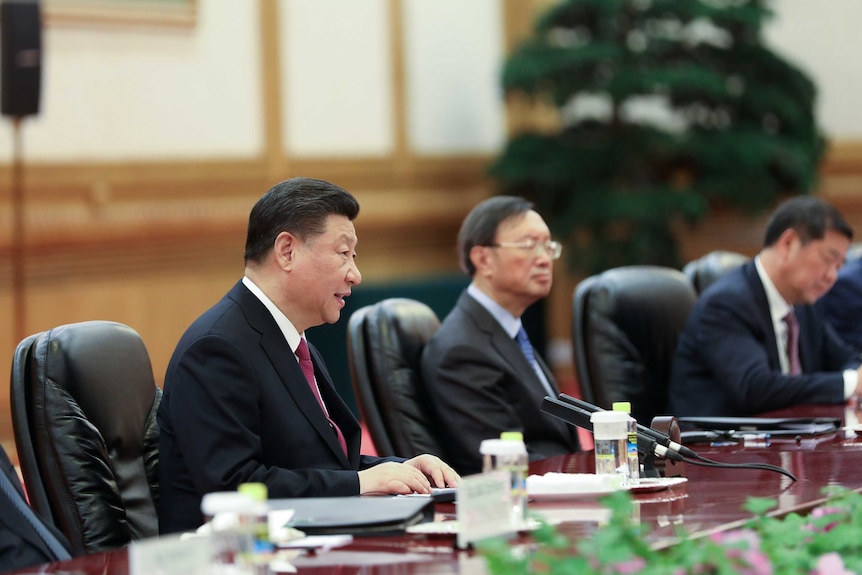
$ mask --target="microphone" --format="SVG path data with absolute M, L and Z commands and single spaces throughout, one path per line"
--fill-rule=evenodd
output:
M 602 411 L 599 407 L 583 402 L 593 410 L 586 409 L 572 403 L 546 396 L 543 401 L 541 410 L 546 413 L 564 421 L 569 424 L 581 427 L 591 432 L 594 430 L 590 419 L 593 412 Z M 638 449 L 641 453 L 654 455 L 675 461 L 684 461 L 683 456 L 678 452 L 670 450 L 653 436 L 638 429 Z M 654 432 L 659 435 L 663 435 L 658 432 Z
M 638 451 L 644 454 L 644 473 L 650 474 L 647 460 L 653 455 L 679 462 L 685 461 L 697 465 L 713 467 L 759 469 L 772 471 L 780 473 L 794 481 L 798 479 L 790 472 L 780 467 L 764 463 L 742 463 L 738 464 L 717 462 L 697 454 L 688 448 L 672 441 L 668 436 L 650 428 L 637 425 Z M 593 427 L 590 420 L 592 413 L 603 410 L 596 406 L 565 394 L 560 394 L 560 400 L 548 396 L 544 398 L 541 410 L 570 424 L 592 431 Z M 693 455 L 683 455 L 689 452 Z M 655 473 L 654 469 L 650 470 Z
M 639 436 L 642 434 L 653 440 L 660 446 L 668 450 L 689 458 L 698 458 L 699 456 L 693 450 L 674 441 L 670 437 L 663 433 L 638 423 L 637 426 Z M 587 412 L 592 413 L 605 410 L 599 407 L 577 398 L 561 393 L 559 399 L 580 409 Z

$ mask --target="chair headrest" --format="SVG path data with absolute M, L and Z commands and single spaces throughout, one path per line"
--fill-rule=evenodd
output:
M 138 442 L 146 431 L 141 424 L 150 413 L 157 390 L 148 353 L 142 339 L 133 329 L 120 323 L 104 321 L 91 321 L 60 326 L 43 333 L 36 343 L 32 357 L 34 374 L 42 384 L 60 387 L 75 400 L 84 414 L 101 432 L 109 451 L 122 453 L 124 442 L 133 437 Z

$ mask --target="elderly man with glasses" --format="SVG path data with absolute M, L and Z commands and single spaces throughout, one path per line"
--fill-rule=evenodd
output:
M 479 445 L 483 439 L 498 438 L 503 431 L 522 431 L 531 460 L 578 451 L 576 430 L 540 411 L 545 395 L 556 396 L 559 391 L 549 369 L 534 351 L 521 324 L 521 316 L 529 306 L 549 294 L 553 277 L 553 262 L 561 256 L 562 245 L 551 239 L 549 228 L 530 202 L 518 197 L 498 196 L 479 203 L 464 220 L 458 236 L 458 250 L 461 266 L 473 280 L 423 352 L 422 363 L 423 376 L 443 428 L 446 460 L 461 474 L 478 473 L 482 466 Z

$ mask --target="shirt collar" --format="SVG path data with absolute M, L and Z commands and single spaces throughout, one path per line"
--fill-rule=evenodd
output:
M 290 321 L 284 314 L 256 284 L 245 275 L 242 279 L 242 283 L 260 300 L 270 313 L 276 322 L 292 351 L 295 353 L 303 334 L 299 333 Z
M 762 264 L 758 255 L 754 260 L 757 272 L 765 291 L 769 305 L 770 313 L 774 323 L 783 321 L 783 319 L 793 307 L 785 301 L 778 291 Z
M 498 322 L 507 334 L 512 338 L 514 338 L 522 326 L 520 318 L 514 316 L 490 297 L 472 282 L 467 289 L 467 293 L 488 311 Z

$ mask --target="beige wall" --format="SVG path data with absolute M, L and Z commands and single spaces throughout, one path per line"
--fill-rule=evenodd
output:
M 23 243 L 16 243 L 12 224 L 13 130 L 10 120 L 0 122 L 0 309 L 0 374 L 8 374 L 14 345 L 24 335 L 76 320 L 109 319 L 126 323 L 141 333 L 151 354 L 156 378 L 160 383 L 173 345 L 187 325 L 226 291 L 241 274 L 245 222 L 250 205 L 274 182 L 298 174 L 330 179 L 355 193 L 364 207 L 357 223 L 363 277 L 369 284 L 455 271 L 454 237 L 462 216 L 493 188 L 484 175 L 485 166 L 506 137 L 507 119 L 496 79 L 504 52 L 530 28 L 534 10 L 550 1 L 546 0 L 198 0 L 194 26 L 140 25 L 114 22 L 52 21 L 45 26 L 42 110 L 38 117 L 25 120 L 22 127 L 25 211 Z M 857 10 L 852 0 L 831 0 L 812 15 L 806 0 L 782 0 L 771 40 L 792 49 L 819 81 L 824 101 L 835 104 L 821 111 L 838 138 L 825 169 L 821 192 L 847 211 L 853 225 L 862 230 L 862 206 L 858 192 L 862 169 L 862 120 L 846 102 L 862 70 L 831 65 L 837 59 L 846 62 L 862 42 L 843 22 L 842 10 Z M 718 247 L 753 253 L 759 242 L 760 223 L 723 213 L 696 230 L 683 230 L 685 256 L 694 257 Z M 559 268 L 548 316 L 562 378 L 572 373 L 568 358 L 570 297 L 576 281 Z M 0 441 L 9 442 L 8 379 L 0 376 Z M 20 244 L 24 258 L 23 306 L 19 306 L 13 284 L 13 256 Z M 818 17 L 828 24 L 828 43 L 811 20 Z M 24 310 L 24 326 L 15 327 L 16 308 Z

